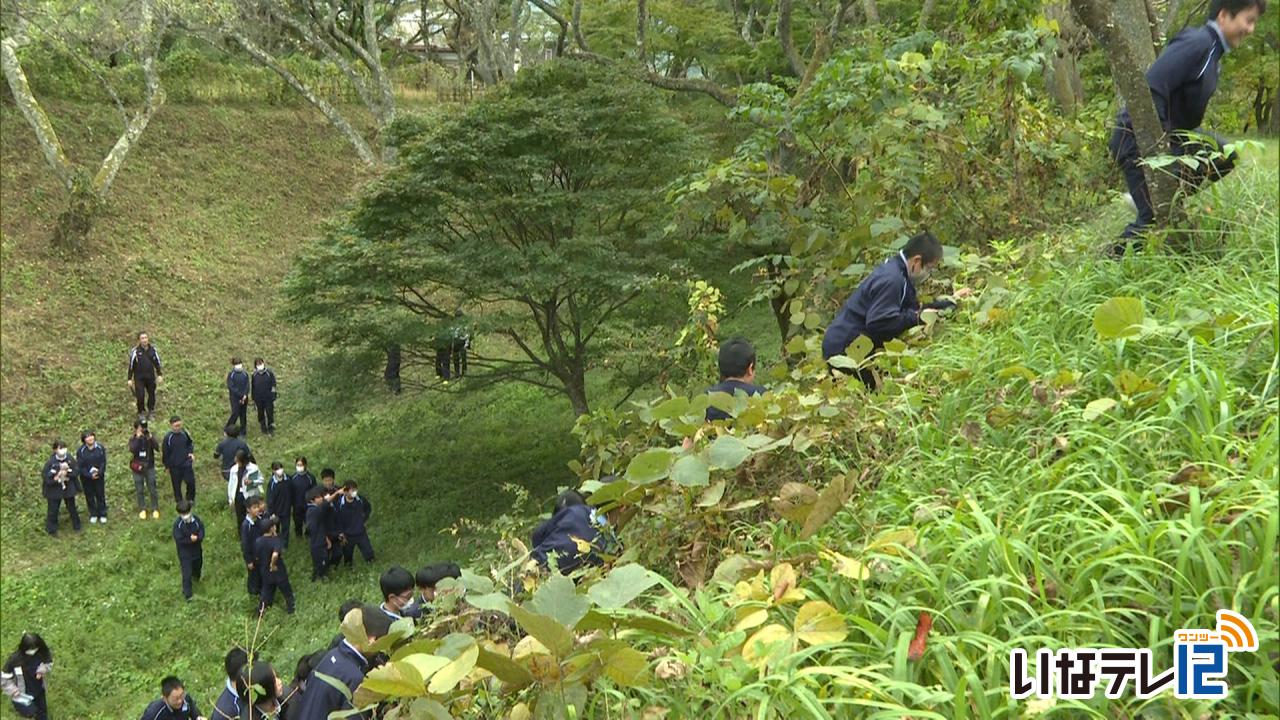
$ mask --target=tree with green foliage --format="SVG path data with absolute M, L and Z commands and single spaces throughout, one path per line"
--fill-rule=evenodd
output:
M 588 412 L 586 371 L 629 349 L 643 355 L 645 334 L 663 328 L 667 317 L 650 301 L 672 270 L 673 249 L 655 228 L 662 212 L 663 186 L 684 169 L 694 144 L 687 129 L 665 110 L 657 93 L 608 69 L 579 61 L 562 60 L 533 68 L 464 111 L 429 127 L 409 121 L 399 124 L 399 161 L 365 192 L 345 222 L 336 226 L 298 262 L 286 285 L 293 317 L 318 323 L 326 339 L 337 345 L 383 347 L 390 336 L 399 339 L 406 368 L 430 362 L 433 338 L 461 306 L 478 309 L 477 349 L 470 354 L 471 382 L 518 380 L 566 394 L 577 414 Z

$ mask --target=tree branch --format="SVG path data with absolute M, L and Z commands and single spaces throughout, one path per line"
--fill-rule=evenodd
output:
M 42 107 L 32 94 L 28 81 L 17 56 L 17 48 L 27 43 L 25 36 L 15 34 L 0 41 L 0 63 L 13 97 L 34 133 L 47 163 L 66 190 L 73 188 L 74 168 L 66 156 L 57 134 Z
M 778 0 L 778 16 L 776 32 L 784 54 L 795 77 L 800 78 L 805 75 L 805 65 L 794 46 L 792 34 L 792 18 L 793 4 L 792 0 Z

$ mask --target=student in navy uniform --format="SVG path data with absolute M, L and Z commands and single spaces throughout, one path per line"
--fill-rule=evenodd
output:
M 231 468 L 236 462 L 236 457 L 240 451 L 244 451 L 247 457 L 252 459 L 253 454 L 247 442 L 240 437 L 240 429 L 234 425 L 229 425 L 224 428 L 224 438 L 215 446 L 214 458 L 220 460 L 221 465 L 222 477 L 227 477 Z
M 261 536 L 254 541 L 254 559 L 261 577 L 259 613 L 263 613 L 273 605 L 277 589 L 282 593 L 286 602 L 286 614 L 293 614 L 295 610 L 295 600 L 283 554 L 284 546 L 279 534 L 279 525 L 275 517 L 268 517 L 260 523 Z
M 415 575 L 415 583 L 417 591 L 415 602 L 419 610 L 418 617 L 422 617 L 432 612 L 432 607 L 436 597 L 438 583 L 446 578 L 461 578 L 460 567 L 454 563 L 445 562 L 426 566 L 419 570 Z
M 754 384 L 756 365 L 756 352 L 750 342 L 741 337 L 735 337 L 721 345 L 718 352 L 718 364 L 721 382 L 707 389 L 706 393 L 723 392 L 733 397 L 739 389 L 749 396 L 759 395 L 768 391 L 765 387 Z M 730 419 L 730 415 L 719 408 L 708 407 L 704 418 L 708 421 Z
M 279 533 L 282 544 L 286 549 L 289 541 L 289 526 L 293 507 L 290 484 L 284 473 L 284 465 L 277 461 L 272 463 L 272 473 L 267 482 L 266 496 L 267 508 L 267 515 L 276 519 L 280 529 Z
M 137 413 L 140 419 L 149 420 L 153 419 L 156 402 L 156 389 L 163 379 L 161 362 L 155 347 L 151 345 L 148 334 L 142 331 L 137 336 L 138 344 L 129 350 L 127 383 L 131 391 L 135 394 Z
M 554 513 L 551 518 L 538 526 L 532 534 L 533 549 L 531 555 L 542 567 L 549 568 L 553 556 L 560 572 L 566 575 L 584 565 L 601 565 L 602 560 L 596 552 L 600 534 L 594 508 L 587 504 L 585 498 L 577 490 L 568 490 L 556 497 Z M 591 545 L 592 551 L 581 553 L 575 537 Z
M 1200 155 L 1221 150 L 1227 140 L 1200 127 L 1210 100 L 1217 89 L 1221 59 L 1252 33 L 1257 19 L 1267 6 L 1265 0 L 1212 0 L 1206 24 L 1193 29 L 1185 29 L 1173 38 L 1145 74 L 1157 115 L 1164 130 L 1169 136 L 1172 155 Z M 1109 144 L 1110 156 L 1120 165 L 1137 215 L 1121 234 L 1122 241 L 1111 248 L 1113 256 L 1124 254 L 1130 240 L 1145 231 L 1155 220 L 1130 115 L 1126 107 L 1119 114 Z M 1203 158 L 1197 168 L 1188 168 L 1180 163 L 1176 166 L 1181 181 L 1193 190 L 1206 179 L 1217 181 L 1231 171 L 1234 162 L 1228 156 L 1210 160 Z
M 149 491 L 150 499 L 150 508 L 153 519 L 159 519 L 155 464 L 160 445 L 151 434 L 146 420 L 139 420 L 134 422 L 134 432 L 128 443 L 130 454 L 130 469 L 133 475 L 139 519 L 145 520 L 147 516 L 147 506 L 145 502 L 145 491 Z
M 384 599 L 379 608 L 393 620 L 399 620 L 405 617 L 414 618 L 421 617 L 421 612 L 415 602 L 415 578 L 404 568 L 397 566 L 392 566 L 381 575 L 379 581 L 381 593 Z
M 259 521 L 265 506 L 264 502 L 261 497 L 256 497 L 247 502 L 246 515 L 240 526 L 240 542 L 243 560 L 247 570 L 247 592 L 256 598 L 260 597 L 262 588 L 260 567 L 256 564 L 255 551 L 255 543 L 261 535 L 261 528 Z
M 42 474 L 42 482 L 43 494 L 47 501 L 46 530 L 50 536 L 57 535 L 60 505 L 65 504 L 71 519 L 73 531 L 79 532 L 82 528 L 75 498 L 80 491 L 78 471 L 75 459 L 69 454 L 66 444 L 60 440 L 52 442 L 53 454 L 43 467 Z
M 200 713 L 193 698 L 188 696 L 181 680 L 174 676 L 167 676 L 161 682 L 161 697 L 149 704 L 140 717 L 140 720 L 207 720 L 204 716 Z
M 349 612 L 359 614 L 355 620 L 361 623 L 368 639 L 367 645 L 358 646 L 344 638 L 334 647 L 325 652 L 314 664 L 300 708 L 300 717 L 309 720 L 327 718 L 331 712 L 354 709 L 348 698 L 350 693 L 345 694 L 324 680 L 317 678 L 318 673 L 332 678 L 352 692 L 362 683 L 376 653 L 368 649 L 378 640 L 389 632 L 393 620 L 376 606 L 364 605 Z M 347 717 L 367 718 L 363 713 Z
M 0 668 L 0 689 L 12 702 L 14 710 L 22 717 L 48 720 L 48 713 L 45 680 L 53 668 L 53 657 L 47 645 L 40 635 L 26 632 L 21 638 L 16 651 L 8 657 Z
M 292 524 L 297 536 L 302 536 L 306 530 L 305 518 L 308 504 L 307 494 L 311 488 L 316 487 L 316 480 L 307 467 L 308 462 L 306 456 L 298 456 L 295 460 L 295 473 L 289 476 L 290 495 L 292 506 Z
M 307 679 L 312 672 L 311 659 L 311 653 L 303 656 L 297 661 L 292 682 L 284 689 L 280 714 L 280 720 L 304 720 L 301 713 L 303 698 L 307 683 Z
M 326 533 L 325 523 L 328 510 L 326 497 L 322 488 L 313 486 L 306 494 L 307 508 L 304 522 L 306 527 L 313 567 L 311 578 L 313 582 L 324 578 L 327 573 L 332 542 Z
M 238 423 L 241 435 L 247 436 L 247 408 L 250 392 L 250 376 L 245 370 L 241 359 L 237 357 L 231 358 L 232 368 L 229 372 L 226 379 L 226 385 L 229 395 L 230 414 L 225 424 L 229 426 Z
M 278 396 L 276 377 L 271 369 L 266 366 L 263 358 L 255 358 L 254 363 L 254 371 L 251 377 L 251 395 L 253 402 L 257 409 L 258 422 L 263 433 L 269 435 L 274 435 L 274 404 Z
M 901 250 L 872 271 L 849 297 L 826 330 L 823 338 L 822 351 L 825 359 L 844 354 L 849 345 L 860 335 L 866 335 L 878 350 L 888 341 L 921 323 L 920 314 L 921 310 L 916 291 L 917 285 L 925 281 L 941 261 L 943 254 L 942 246 L 931 233 L 925 232 L 911 238 Z M 875 389 L 875 377 L 868 367 L 857 372 L 868 389 Z M 935 300 L 922 308 L 940 310 L 954 308 L 955 304 L 948 300 Z
M 344 493 L 338 500 L 336 508 L 342 545 L 343 563 L 353 565 L 355 549 L 359 548 L 361 554 L 368 564 L 374 561 L 374 552 L 367 534 L 366 523 L 371 514 L 371 502 L 359 495 L 357 482 L 349 480 L 344 485 Z
M 265 661 L 259 661 L 241 668 L 240 684 L 241 688 L 241 711 L 240 720 L 276 720 L 279 716 L 284 688 L 281 680 L 272 665 Z
M 192 506 L 189 501 L 183 500 L 177 503 L 176 509 L 179 515 L 174 524 L 172 532 L 176 545 L 180 565 L 184 598 L 189 601 L 193 595 L 192 582 L 201 580 L 203 560 L 202 542 L 205 536 L 204 524 L 192 511 Z
M 105 447 L 97 443 L 94 431 L 85 431 L 81 436 L 82 444 L 76 453 L 76 461 L 81 482 L 84 489 L 90 524 L 105 523 L 107 507 L 105 491 L 105 479 L 107 464 L 107 453 Z
M 194 455 L 194 444 L 192 438 L 183 427 L 183 420 L 177 415 L 170 417 L 170 430 L 165 436 L 162 443 L 163 463 L 169 472 L 174 493 L 175 503 L 183 498 L 181 491 L 185 484 L 185 499 L 195 504 L 196 494 L 195 479 L 193 467 Z
M 330 468 L 324 468 L 321 472 L 321 488 L 327 501 L 324 506 L 323 523 L 325 536 L 329 539 L 327 565 L 329 569 L 337 568 L 342 562 L 342 539 L 340 523 L 337 511 L 337 502 L 343 495 L 343 489 L 336 485 L 335 471 Z
M 244 649 L 237 646 L 228 651 L 224 659 L 224 669 L 227 680 L 224 689 L 215 702 L 213 713 L 213 720 L 238 720 L 241 714 L 240 693 L 239 683 L 242 668 L 248 663 L 248 655 Z

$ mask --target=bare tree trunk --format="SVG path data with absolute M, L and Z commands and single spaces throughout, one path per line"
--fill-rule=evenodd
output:
M 17 56 L 16 49 L 25 43 L 25 38 L 10 36 L 0 41 L 0 63 L 15 102 L 32 129 L 46 161 L 66 190 L 72 190 L 74 168 L 67 158 L 54 128 L 42 107 L 32 94 L 28 81 Z
M 805 74 L 805 65 L 794 46 L 792 34 L 792 17 L 793 5 L 792 0 L 779 0 L 778 5 L 777 35 L 785 56 L 796 78 L 802 78 Z
M 1078 15 L 1094 36 L 1106 54 L 1114 80 L 1130 115 L 1140 155 L 1149 158 L 1167 151 L 1167 138 L 1155 110 L 1144 72 L 1154 62 L 1155 52 L 1142 0 L 1071 0 Z M 1171 218 L 1176 181 L 1169 173 L 1146 168 L 1145 173 L 1157 226 L 1166 225 Z
M 584 415 L 590 412 L 585 385 L 585 378 L 582 372 L 576 371 L 571 377 L 564 380 L 564 386 L 566 394 L 570 401 L 575 416 L 579 416 Z
M 872 26 L 880 24 L 880 17 L 878 12 L 878 8 L 876 0 L 862 0 L 863 11 L 865 16 L 866 25 Z
M 1080 30 L 1067 4 L 1065 0 L 1047 5 L 1044 12 L 1047 19 L 1058 23 L 1059 31 L 1055 46 L 1049 62 L 1044 66 L 1046 86 L 1065 115 L 1073 115 L 1083 103 L 1083 87 L 1078 65 L 1076 47 L 1080 42 Z
M 155 112 L 165 102 L 165 95 L 156 66 L 155 54 L 164 28 L 154 28 L 152 0 L 143 0 L 140 6 L 142 29 L 139 41 L 145 85 L 143 106 L 127 123 L 122 133 L 103 161 L 92 183 L 93 192 L 100 199 L 105 199 L 127 155 L 139 139 Z
M 646 48 L 646 30 L 648 22 L 647 4 L 647 0 L 637 0 L 637 16 L 636 49 L 637 59 L 643 64 L 647 65 L 646 59 L 647 55 Z
M 917 26 L 918 30 L 922 31 L 928 29 L 928 21 L 932 14 L 936 6 L 936 0 L 924 0 L 921 10 L 918 17 L 918 22 Z

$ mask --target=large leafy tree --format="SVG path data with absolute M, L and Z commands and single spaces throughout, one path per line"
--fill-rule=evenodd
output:
M 472 354 L 473 381 L 518 380 L 564 393 L 578 415 L 588 411 L 587 371 L 629 349 L 643 349 L 642 339 L 670 321 L 651 300 L 673 267 L 671 251 L 656 228 L 663 206 L 663 186 L 688 167 L 690 132 L 665 110 L 656 91 L 607 68 L 578 60 L 561 60 L 534 68 L 458 114 L 433 124 L 408 120 L 399 125 L 399 160 L 362 196 L 346 221 L 334 227 L 298 264 L 287 286 L 295 316 L 318 322 L 330 342 L 375 348 L 392 337 L 399 339 L 406 369 L 433 356 L 433 340 L 459 307 L 479 311 L 481 337 Z

